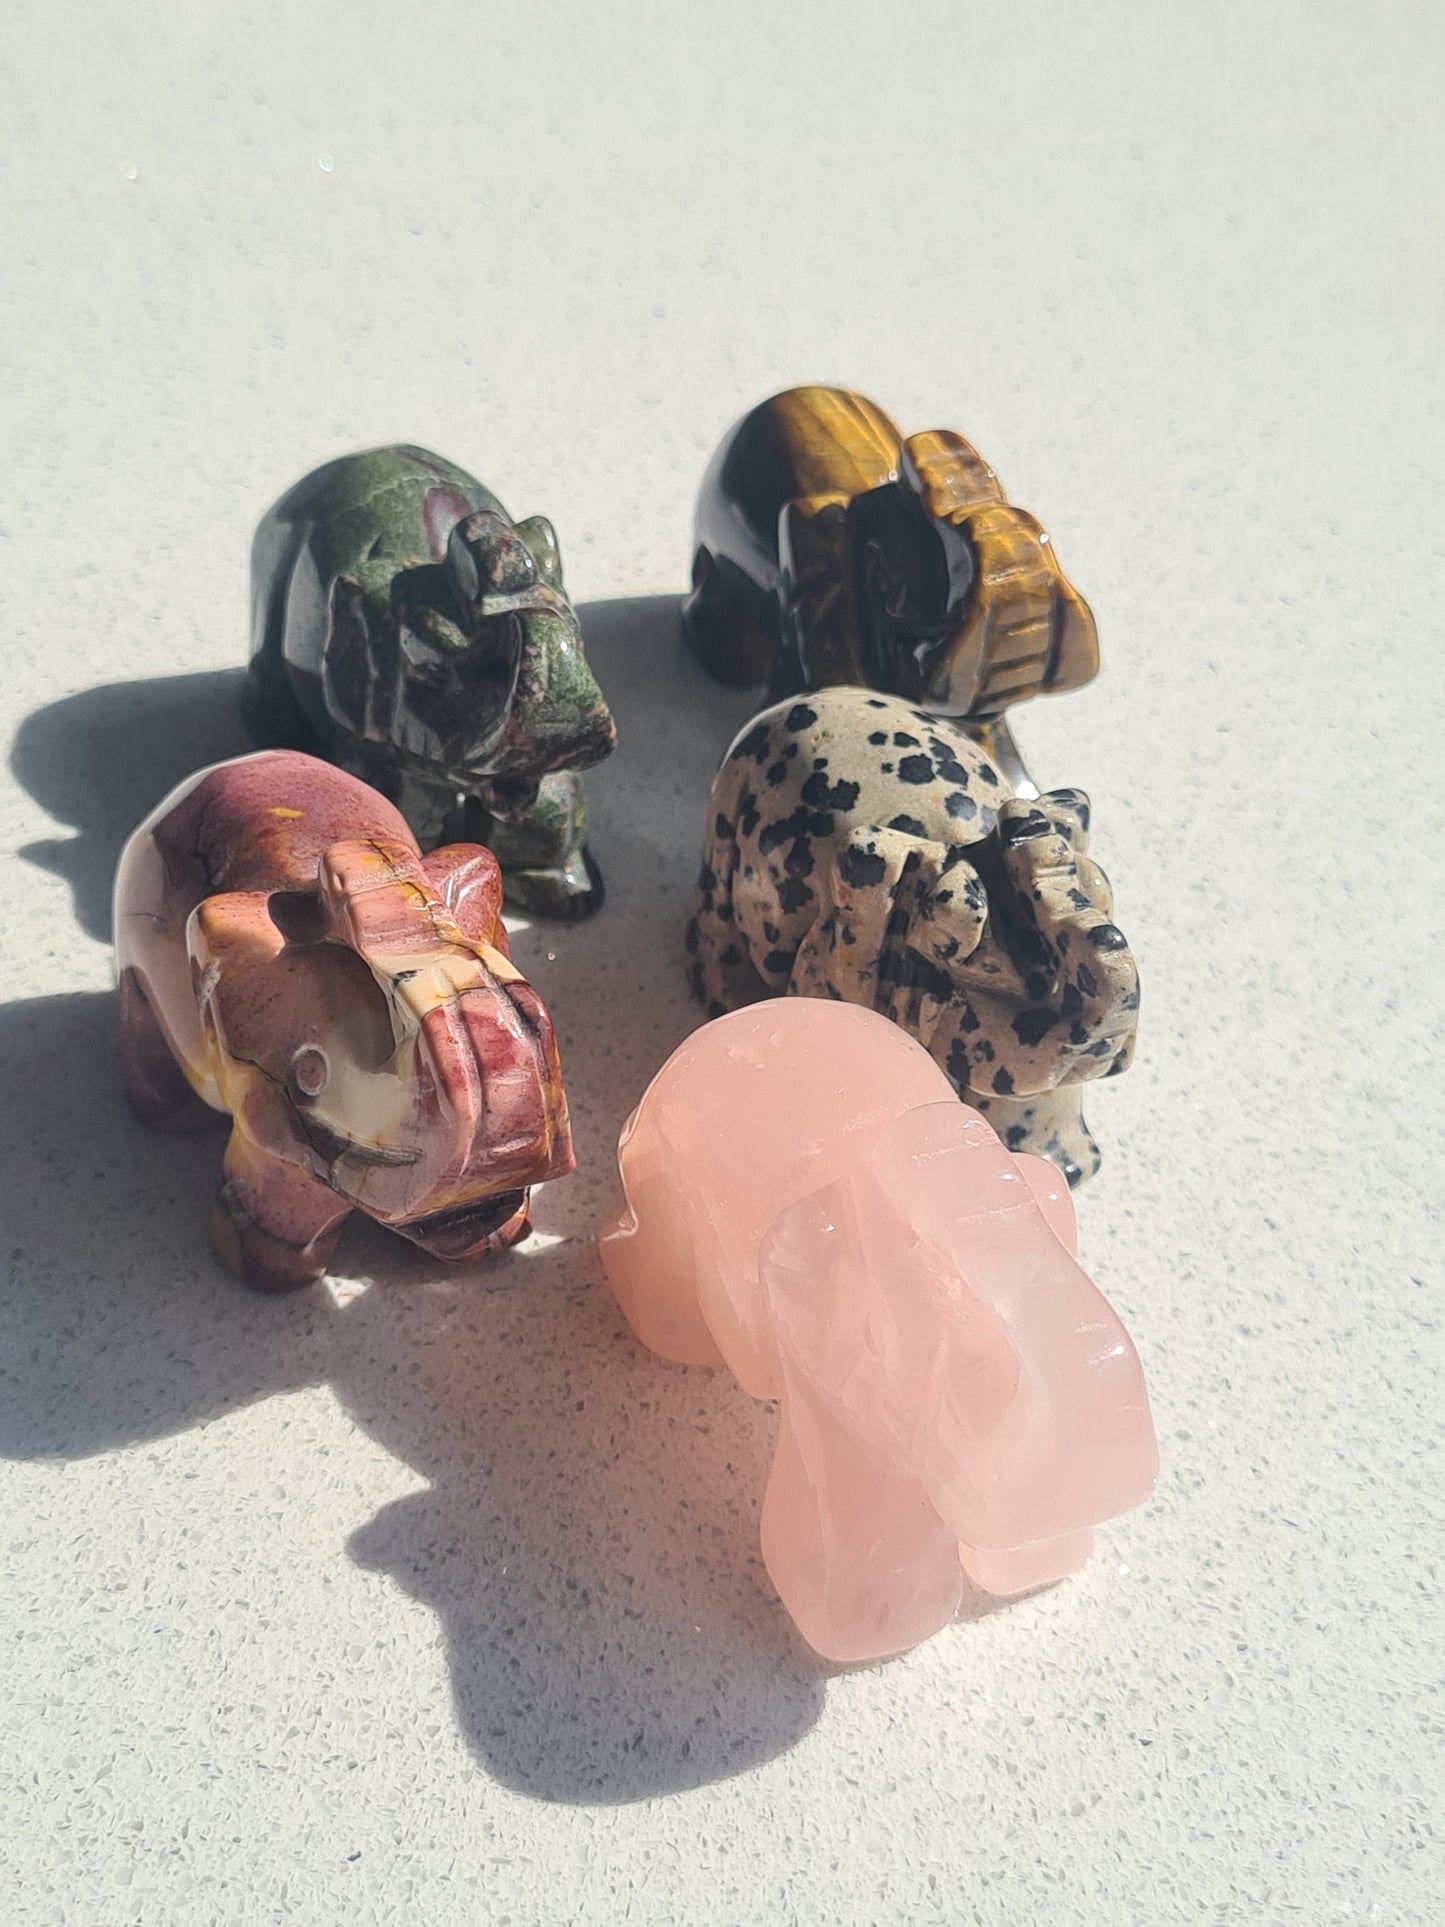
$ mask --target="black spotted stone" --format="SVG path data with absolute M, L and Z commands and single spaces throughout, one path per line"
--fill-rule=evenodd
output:
M 1054 1013 L 1045 1007 L 1027 1009 L 1016 1013 L 1012 1021 L 1011 1029 L 1024 1047 L 1036 1047 L 1055 1025 Z
M 851 844 L 843 850 L 838 859 L 838 873 L 844 883 L 852 889 L 875 889 L 883 882 L 887 869 L 885 859 L 879 854 Z

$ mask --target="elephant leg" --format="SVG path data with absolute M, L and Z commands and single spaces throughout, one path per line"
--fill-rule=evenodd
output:
M 703 1003 L 710 1018 L 755 1002 L 771 994 L 752 959 L 748 942 L 737 921 L 733 888 L 739 862 L 734 829 L 723 811 L 716 811 L 714 830 L 708 836 L 685 938 L 689 984 L 695 996 Z M 726 834 L 717 834 L 718 823 L 727 825 Z
M 1010 1597 L 1054 1583 L 1083 1568 L 1092 1553 L 1095 1538 L 1091 1528 L 1086 1527 L 1078 1531 L 1006 1550 L 980 1549 L 962 1545 L 959 1549 L 962 1565 L 971 1582 L 982 1591 L 998 1597 Z
M 485 796 L 469 799 L 465 820 L 467 836 L 488 846 L 502 866 L 506 905 L 511 911 L 557 921 L 578 921 L 598 911 L 605 897 L 602 876 L 587 849 L 587 811 L 583 782 L 577 771 L 563 770 L 542 777 L 534 803 L 513 821 L 488 812 Z
M 650 1200 L 646 1178 L 628 1183 L 628 1206 L 601 1229 L 597 1240 L 607 1281 L 636 1339 L 655 1354 L 671 1363 L 717 1365 L 724 1360 L 703 1315 L 699 1299 L 695 1247 L 668 1186 L 660 1187 L 660 1196 Z
M 1102 1161 L 1099 1147 L 1082 1114 L 1082 1086 L 1066 1083 L 1030 1096 L 1010 1097 L 968 1088 L 964 1094 L 968 1103 L 983 1113 L 1009 1150 L 1041 1156 L 1058 1166 L 1071 1187 L 1096 1174 Z
M 783 1603 L 810 1644 L 826 1658 L 842 1663 L 877 1659 L 904 1651 L 939 1631 L 954 1616 L 963 1592 L 959 1545 L 912 1474 L 885 1464 L 863 1449 L 821 1401 L 804 1400 L 790 1388 L 783 1401 L 776 1451 L 763 1504 L 761 1531 L 764 1560 Z
M 693 589 L 681 607 L 683 635 L 693 656 L 710 676 L 727 686 L 750 687 L 767 683 L 774 669 L 775 643 L 765 612 L 763 596 L 736 566 L 714 556 L 705 546 L 699 546 L 693 560 Z
M 305 714 L 291 686 L 280 652 L 279 642 L 269 643 L 252 656 L 241 696 L 242 722 L 261 748 L 291 749 L 324 757 L 326 748 Z
M 578 922 L 592 915 L 602 907 L 606 892 L 602 873 L 588 850 L 580 848 L 549 868 L 504 869 L 505 903 L 512 912 L 560 922 Z
M 459 798 L 457 791 L 420 779 L 409 769 L 390 769 L 384 761 L 370 763 L 376 774 L 367 774 L 367 759 L 361 759 L 354 771 L 393 801 L 415 836 L 421 849 L 426 852 L 444 841 L 458 806 Z
M 195 1093 L 171 1050 L 148 997 L 142 977 L 133 965 L 121 973 L 118 989 L 122 1078 L 127 1099 L 138 1118 L 151 1128 L 168 1131 L 185 1131 L 219 1124 L 221 1116 Z
M 326 1273 L 350 1206 L 310 1174 L 261 1150 L 237 1128 L 233 1128 L 224 1159 L 224 1180 L 212 1210 L 210 1235 L 219 1258 L 248 1285 L 263 1292 L 289 1291 L 314 1282 Z
M 393 804 L 406 821 L 423 852 L 444 841 L 452 825 L 459 800 L 457 791 L 428 781 L 400 763 L 392 747 L 360 738 L 340 740 L 332 750 L 320 752 L 349 774 L 368 785 Z

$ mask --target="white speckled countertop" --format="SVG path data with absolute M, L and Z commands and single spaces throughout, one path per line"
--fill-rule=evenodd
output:
M 1441 1919 L 1441 1010 L 1442 462 L 1442 15 L 1425 4 L 1156 5 L 770 4 L 170 6 L 0 5 L 0 571 L 6 620 L 0 1047 L 0 1920 L 31 1924 L 750 1923 L 1431 1923 Z M 1084 1259 L 1138 1339 L 1164 1453 L 1155 1501 L 1107 1529 L 1085 1575 L 880 1667 L 836 1673 L 810 1657 L 779 1614 L 755 1552 L 770 1422 L 721 1375 L 662 1367 L 623 1333 L 589 1239 L 617 1195 L 611 1142 L 647 1077 L 692 1022 L 678 952 L 711 765 L 743 711 L 678 651 L 693 490 L 715 438 L 747 404 L 798 379 L 849 381 L 915 427 L 959 426 L 1046 524 L 1099 617 L 1106 669 L 1094 687 L 1022 713 L 1017 730 L 1041 780 L 1082 785 L 1146 987 L 1139 1061 L 1089 1107 L 1108 1162 L 1080 1200 Z M 541 1237 L 495 1268 L 455 1277 L 379 1233 L 346 1237 L 337 1284 L 283 1303 L 249 1297 L 211 1259 L 204 1228 L 220 1141 L 154 1138 L 127 1118 L 117 1091 L 106 898 L 122 837 L 176 777 L 235 748 L 250 529 L 283 485 L 329 453 L 398 436 L 435 445 L 556 526 L 623 746 L 590 785 L 609 905 L 587 928 L 523 931 L 517 951 L 557 1017 L 584 1171 L 539 1199 Z

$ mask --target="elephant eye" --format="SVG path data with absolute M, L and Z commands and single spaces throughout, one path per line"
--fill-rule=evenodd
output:
M 318 1096 L 325 1087 L 329 1074 L 329 1065 L 323 1050 L 313 1045 L 303 1045 L 294 1054 L 290 1064 L 289 1079 L 294 1096 L 304 1100 L 311 1100 Z

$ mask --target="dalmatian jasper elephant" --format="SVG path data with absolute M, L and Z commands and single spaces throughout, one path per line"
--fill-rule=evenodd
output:
M 1100 1152 L 1081 1115 L 1081 1083 L 1124 1071 L 1132 1056 L 1139 1000 L 1137 966 L 1113 918 L 1110 884 L 1088 854 L 1089 804 L 1080 790 L 1060 789 L 1032 799 L 1016 795 L 980 744 L 951 722 L 859 688 L 835 687 L 777 704 L 757 717 L 732 745 L 713 783 L 704 856 L 687 937 L 691 986 L 713 1015 L 783 994 L 833 998 L 880 1011 L 919 1039 L 967 1102 L 986 1114 L 1010 1149 L 1044 1154 L 1074 1183 L 1098 1171 Z

